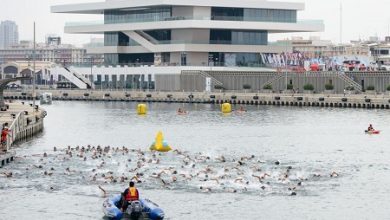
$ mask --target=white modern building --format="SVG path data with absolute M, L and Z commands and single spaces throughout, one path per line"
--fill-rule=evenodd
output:
M 14 21 L 2 21 L 0 24 L 0 49 L 4 49 L 14 45 L 18 44 L 19 40 L 19 38 L 18 27 Z
M 264 68 L 263 53 L 279 53 L 293 50 L 289 45 L 268 44 L 268 35 L 273 34 L 299 32 L 319 32 L 324 30 L 324 25 L 322 21 L 304 21 L 298 20 L 298 12 L 305 9 L 303 3 L 278 2 L 262 0 L 185 0 L 107 0 L 103 2 L 73 4 L 53 6 L 50 10 L 54 13 L 83 14 L 93 14 L 102 16 L 101 21 L 93 21 L 70 23 L 65 24 L 65 33 L 72 34 L 100 34 L 104 36 L 104 44 L 91 44 L 86 53 L 103 54 L 106 67 L 78 68 L 72 70 L 94 82 L 97 86 L 118 85 L 125 85 L 126 88 L 151 89 L 159 88 L 155 79 L 167 80 L 172 79 L 168 84 L 178 85 L 178 76 L 185 71 L 228 71 L 232 72 L 273 70 Z M 61 75 L 61 68 L 55 68 L 51 73 Z
M 146 1 L 136 0 L 107 0 L 103 2 L 55 6 L 50 10 L 55 13 L 100 14 L 105 17 L 101 21 L 93 22 L 67 23 L 65 29 L 65 33 L 82 34 L 104 34 L 105 42 L 101 47 L 89 48 L 87 52 L 104 54 L 106 64 L 113 65 L 147 64 L 151 65 L 202 66 L 261 66 L 262 62 L 259 53 L 278 53 L 286 50 L 286 46 L 268 45 L 268 34 L 296 32 L 316 32 L 325 30 L 322 21 L 301 21 L 297 19 L 298 11 L 304 10 L 304 3 L 292 3 L 261 0 L 216 0 L 212 1 L 204 0 L 150 0 Z

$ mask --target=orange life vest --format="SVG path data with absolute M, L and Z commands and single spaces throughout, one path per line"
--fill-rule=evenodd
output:
M 126 201 L 132 201 L 139 200 L 139 196 L 138 191 L 135 187 L 129 187 L 128 192 L 125 196 Z
M 10 130 L 6 129 L 3 129 L 1 133 L 1 141 L 3 142 L 7 140 L 8 131 Z

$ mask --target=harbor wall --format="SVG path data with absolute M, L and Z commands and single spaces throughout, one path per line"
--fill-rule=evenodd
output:
M 301 72 L 266 72 L 236 71 L 205 71 L 187 70 L 179 74 L 167 76 L 160 76 L 156 75 L 155 81 L 156 91 L 181 91 L 194 92 L 207 90 L 207 78 L 212 81 L 209 87 L 209 91 L 216 91 L 222 88 L 226 91 L 243 91 L 245 85 L 250 87 L 249 91 L 258 92 L 264 90 L 265 85 L 270 85 L 275 93 L 286 90 L 288 84 L 297 92 L 303 92 L 305 84 L 311 84 L 314 88 L 313 92 L 318 93 L 326 92 L 325 84 L 331 84 L 335 88 L 330 92 L 341 94 L 347 87 L 352 88 L 357 92 L 366 91 L 369 87 L 373 87 L 374 91 L 378 93 L 382 93 L 387 91 L 387 87 L 390 86 L 390 72 Z M 215 88 L 217 84 L 220 88 Z
M 98 101 L 109 102 L 113 101 L 120 102 L 138 102 L 143 103 L 154 102 L 177 103 L 194 103 L 221 104 L 226 102 L 239 105 L 265 105 L 288 106 L 329 107 L 362 108 L 373 109 L 390 109 L 390 93 L 378 94 L 367 92 L 360 94 L 354 94 L 349 92 L 344 95 L 340 94 L 322 93 L 318 94 L 310 93 L 257 93 L 249 92 L 245 93 L 229 92 L 165 92 L 143 91 L 100 91 L 94 90 L 90 91 L 80 90 L 52 90 L 50 91 L 40 91 L 43 92 L 52 92 L 54 100 L 71 101 Z M 11 99 L 25 99 L 30 100 L 31 96 L 24 96 L 19 92 L 6 92 L 4 98 Z

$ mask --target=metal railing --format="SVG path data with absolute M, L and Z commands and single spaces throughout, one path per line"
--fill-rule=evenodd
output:
M 343 80 L 343 81 L 351 86 L 356 90 L 360 92 L 362 92 L 363 89 L 362 86 L 346 75 L 344 74 L 346 73 L 341 72 L 337 72 L 338 77 Z
M 13 122 L 9 128 L 9 134 L 11 135 L 8 135 L 6 144 L 7 150 L 8 151 L 14 142 L 19 131 L 20 131 L 20 127 L 21 127 L 20 123 L 23 123 L 25 120 L 24 112 L 19 112 L 15 117 L 14 121 Z

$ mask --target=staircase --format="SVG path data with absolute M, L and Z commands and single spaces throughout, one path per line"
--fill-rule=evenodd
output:
M 208 73 L 204 71 L 196 70 L 183 70 L 181 73 L 185 75 L 199 75 L 203 77 L 204 79 L 209 78 L 210 78 L 212 83 L 213 83 L 214 87 L 216 85 L 223 86 L 223 83 L 216 79 Z
M 208 73 L 204 71 L 199 71 L 199 74 L 204 77 L 207 78 L 211 78 L 212 83 L 215 85 L 223 86 L 223 83 L 216 79 Z
M 362 92 L 363 89 L 361 85 L 356 82 L 349 77 L 343 73 L 341 72 L 337 72 L 338 77 L 342 80 L 347 84 L 348 84 L 348 85 L 353 87 L 355 91 Z
M 75 72 L 72 72 L 69 68 L 65 67 L 56 67 L 56 70 L 55 70 L 58 74 L 63 76 L 65 78 L 70 82 L 74 84 L 77 88 L 82 89 L 88 89 L 89 86 L 82 80 L 79 74 L 75 74 Z
M 80 80 L 84 82 L 86 85 L 87 83 L 87 88 L 90 89 L 95 89 L 95 86 L 93 82 L 91 82 L 91 80 L 76 72 L 78 71 L 74 70 L 74 68 L 70 67 L 69 69 L 71 73 L 75 76 Z
M 159 42 L 154 38 L 148 34 L 143 31 L 138 30 L 136 31 L 135 32 L 146 39 L 153 44 L 158 44 Z
M 138 43 L 151 52 L 156 52 L 156 44 L 153 43 L 142 35 L 141 35 L 142 33 L 147 34 L 143 32 L 140 34 L 138 30 L 138 32 L 134 31 L 125 31 L 123 33 L 130 37 L 130 38 Z
M 265 83 L 261 85 L 261 88 L 263 88 L 268 85 L 272 85 L 275 81 L 276 82 L 285 77 L 285 74 L 278 74 L 278 75 L 272 78 Z

